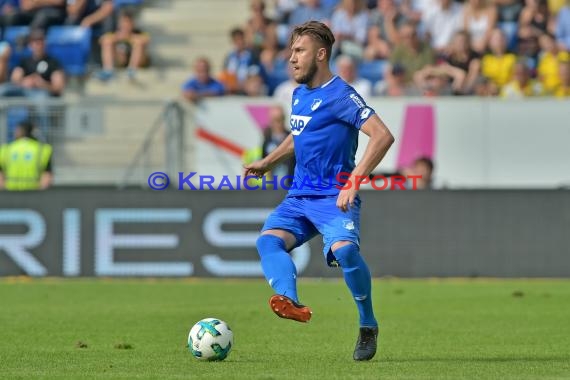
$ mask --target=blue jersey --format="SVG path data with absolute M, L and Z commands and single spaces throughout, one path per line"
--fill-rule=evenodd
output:
M 292 109 L 290 121 L 291 131 L 293 136 L 296 161 L 294 183 L 289 192 L 289 196 L 314 195 L 337 195 L 346 182 L 342 180 L 348 177 L 342 173 L 351 173 L 355 166 L 355 156 L 358 145 L 358 136 L 361 126 L 375 113 L 352 87 L 339 77 L 335 76 L 328 82 L 317 88 L 310 89 L 305 85 L 301 85 L 294 90 L 292 98 Z

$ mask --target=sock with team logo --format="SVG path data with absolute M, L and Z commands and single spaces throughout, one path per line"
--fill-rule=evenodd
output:
M 297 273 L 295 265 L 291 257 L 287 252 L 284 240 L 276 236 L 267 234 L 259 237 L 256 244 L 261 260 L 261 265 L 266 279 L 277 294 L 284 295 L 298 302 L 298 297 L 297 293 L 296 280 Z
M 371 296 L 371 275 L 368 267 L 362 256 L 360 255 L 359 248 L 356 244 L 351 243 L 340 248 L 334 251 L 333 254 L 343 271 L 345 281 L 352 294 L 358 308 L 360 319 L 360 326 L 373 327 L 378 325 L 374 315 Z

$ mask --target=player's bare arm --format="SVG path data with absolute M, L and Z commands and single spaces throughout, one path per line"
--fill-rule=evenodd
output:
M 293 136 L 289 135 L 280 145 L 267 156 L 264 158 L 247 165 L 244 165 L 244 176 L 252 175 L 255 176 L 260 177 L 267 172 L 280 163 L 290 158 L 294 155 L 294 145 Z
M 392 134 L 380 118 L 375 114 L 368 119 L 362 126 L 360 130 L 370 138 L 362 158 L 351 174 L 350 182 L 352 185 L 342 189 L 339 194 L 337 200 L 337 205 L 341 210 L 346 211 L 352 206 L 356 197 L 358 189 L 358 183 L 368 176 L 378 165 L 384 157 L 395 140 Z

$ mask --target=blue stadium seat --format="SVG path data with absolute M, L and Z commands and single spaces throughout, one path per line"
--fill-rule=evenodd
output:
M 59 61 L 68 75 L 75 76 L 81 76 L 87 74 L 87 65 L 91 48 L 91 36 L 92 32 L 90 28 L 85 28 L 77 26 L 53 26 L 48 31 L 46 38 L 46 49 L 48 54 Z
M 498 26 L 502 30 L 505 35 L 507 43 L 507 50 L 512 52 L 516 52 L 518 42 L 518 38 L 517 34 L 518 30 L 518 22 L 500 22 Z
M 364 61 L 360 63 L 358 68 L 360 77 L 370 80 L 374 86 L 378 81 L 383 80 L 386 61 L 384 60 L 375 60 L 373 61 Z
M 4 33 L 4 40 L 9 43 L 12 51 L 9 60 L 9 71 L 13 70 L 14 67 L 24 58 L 31 56 L 31 51 L 27 44 L 27 37 L 30 32 L 30 28 L 27 26 L 13 26 L 5 28 Z
M 30 118 L 30 114 L 27 107 L 19 106 L 10 106 L 7 110 L 7 141 L 14 141 L 14 134 L 15 130 L 19 123 L 26 121 Z

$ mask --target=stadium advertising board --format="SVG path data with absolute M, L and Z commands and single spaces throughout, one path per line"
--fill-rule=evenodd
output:
M 285 195 L 279 191 L 170 191 L 90 189 L 58 189 L 35 193 L 3 193 L 0 199 L 0 275 L 63 276 L 177 276 L 262 277 L 255 245 L 256 238 L 265 218 Z M 383 191 L 361 192 L 363 201 L 362 222 L 362 251 L 369 261 L 374 276 L 456 276 L 553 277 L 570 275 L 570 236 L 566 233 L 570 226 L 570 199 L 565 191 Z M 300 276 L 321 277 L 341 276 L 340 269 L 327 267 L 322 252 L 322 244 L 319 237 L 293 251 L 293 256 Z

